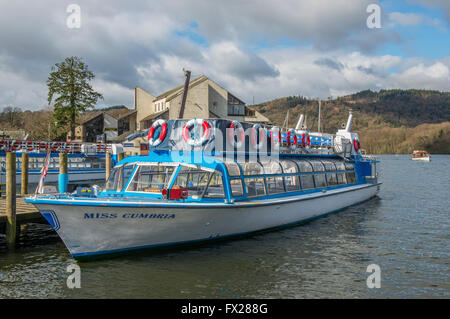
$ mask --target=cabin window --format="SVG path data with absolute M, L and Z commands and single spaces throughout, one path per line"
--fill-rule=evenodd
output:
M 267 186 L 269 194 L 274 194 L 281 193 L 285 192 L 283 178 L 282 176 L 278 176 L 276 177 L 267 177 Z
M 226 165 L 228 172 L 229 175 L 232 176 L 240 176 L 240 171 L 239 164 L 238 166 L 235 162 L 229 161 L 227 161 L 223 163 Z
M 345 166 L 346 170 L 354 170 L 354 165 L 351 163 L 345 163 Z
M 328 185 L 329 186 L 333 186 L 338 184 L 338 182 L 337 178 L 336 173 L 328 173 L 326 174 Z
M 343 162 L 335 162 L 335 163 L 337 170 L 345 170 L 345 166 Z
M 306 190 L 307 189 L 311 189 L 315 187 L 314 184 L 313 175 L 302 175 L 300 176 L 302 189 Z
M 336 169 L 336 167 L 334 163 L 329 161 L 322 161 L 323 165 L 325 166 L 325 170 L 328 171 L 335 171 Z
M 297 165 L 292 161 L 288 160 L 281 160 L 280 163 L 282 167 L 285 174 L 293 174 L 298 173 Z
M 201 194 L 203 197 L 214 198 L 225 198 L 225 194 L 223 184 L 222 174 L 220 172 L 216 171 L 214 172 L 209 172 L 208 180 L 206 190 Z M 188 193 L 189 195 L 189 191 L 188 189 Z
M 173 188 L 183 188 L 188 190 L 188 195 L 191 196 L 203 197 L 220 198 L 224 198 L 225 196 L 224 192 L 222 174 L 217 171 L 202 170 L 202 169 L 198 167 L 182 166 L 176 178 Z
M 246 178 L 245 181 L 246 189 L 247 193 L 247 197 L 254 197 L 261 196 L 266 194 L 264 179 L 265 178 L 260 177 L 258 178 Z
M 243 170 L 243 174 L 248 176 L 249 175 L 264 175 L 264 172 L 263 167 L 260 163 L 256 162 L 242 162 L 241 165 Z
M 347 182 L 346 176 L 345 173 L 337 173 L 336 176 L 337 174 L 337 178 L 338 184 L 346 184 Z
M 127 189 L 127 191 L 136 192 L 144 192 L 161 193 L 162 189 L 167 188 L 169 182 L 174 170 L 175 166 L 155 165 L 143 165 L 139 166 L 134 176 Z M 130 175 L 132 171 L 131 169 Z
M 121 167 L 114 167 L 111 172 L 109 177 L 105 185 L 105 190 L 108 191 L 121 191 L 122 189 L 122 172 L 123 166 L 119 166 Z
M 325 171 L 324 165 L 320 162 L 318 161 L 312 161 L 310 162 L 313 167 L 313 168 L 315 172 L 321 172 Z
M 295 161 L 298 165 L 301 173 L 306 173 L 312 172 L 312 167 L 310 163 L 306 161 L 295 160 Z
M 325 174 L 315 174 L 314 177 L 316 188 L 328 187 L 327 186 L 326 180 L 325 178 Z
M 276 161 L 266 161 L 268 162 L 263 162 L 261 163 L 263 166 L 265 174 L 282 174 L 282 170 L 280 164 Z
M 355 172 L 353 171 L 351 172 L 347 172 L 347 178 L 348 184 L 354 184 L 356 183 L 356 179 Z
M 285 176 L 285 179 L 286 191 L 297 191 L 301 189 L 299 179 L 299 177 L 295 175 L 291 176 Z
M 230 180 L 230 186 L 233 198 L 234 197 L 240 197 L 244 195 L 243 190 L 242 181 L 239 179 L 234 179 Z

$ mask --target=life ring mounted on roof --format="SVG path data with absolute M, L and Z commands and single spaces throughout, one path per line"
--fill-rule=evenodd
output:
M 232 146 L 237 148 L 241 148 L 245 140 L 245 134 L 244 129 L 242 125 L 239 121 L 235 120 L 230 123 L 230 125 L 228 129 L 227 128 L 228 134 L 228 138 L 229 142 Z M 236 137 L 237 136 L 237 140 L 235 140 L 235 135 Z M 236 135 L 236 131 L 237 131 L 237 135 Z
M 199 146 L 204 144 L 208 141 L 210 134 L 210 124 L 206 120 L 200 119 L 190 119 L 186 124 L 183 129 L 183 137 L 186 143 L 192 146 Z M 196 133 L 196 126 L 201 126 L 203 129 L 203 133 L 200 137 Z M 191 132 L 193 129 L 193 135 Z
M 294 149 L 297 147 L 298 142 L 298 138 L 295 130 L 294 129 L 290 129 L 287 133 L 287 144 L 289 148 Z M 293 143 L 292 144 L 291 139 L 292 135 L 294 139 Z
M 156 146 L 163 142 L 167 134 L 167 125 L 166 121 L 162 119 L 159 119 L 153 123 L 149 130 L 148 135 L 148 141 L 150 146 Z M 161 128 L 161 130 L 158 136 L 155 135 L 155 132 L 160 128 Z

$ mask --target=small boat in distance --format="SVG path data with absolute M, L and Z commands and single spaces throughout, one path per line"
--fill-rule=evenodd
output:
M 431 158 L 428 152 L 423 150 L 414 150 L 412 156 L 412 160 L 417 161 L 431 161 Z

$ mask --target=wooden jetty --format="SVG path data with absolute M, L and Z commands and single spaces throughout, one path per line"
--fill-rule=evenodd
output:
M 21 181 L 21 195 L 16 196 L 16 154 L 13 152 L 6 152 L 6 184 L 0 184 L 0 234 L 6 234 L 6 242 L 9 248 L 13 248 L 20 233 L 20 225 L 31 223 L 47 223 L 38 210 L 34 205 L 26 203 L 24 200 L 27 195 L 28 179 L 28 154 L 23 152 L 22 157 L 26 159 L 22 162 Z M 59 158 L 59 163 L 60 175 L 65 175 L 65 184 L 68 182 L 67 169 L 67 152 L 61 152 Z M 110 153 L 106 152 L 106 177 L 108 178 L 112 166 Z M 67 192 L 67 185 L 58 185 L 60 192 Z M 124 153 L 119 153 L 119 159 L 123 159 Z

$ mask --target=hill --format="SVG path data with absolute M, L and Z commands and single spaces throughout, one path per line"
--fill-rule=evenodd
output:
M 364 148 L 371 153 L 411 153 L 413 149 L 423 148 L 435 153 L 450 153 L 450 92 L 444 92 L 420 90 L 382 90 L 378 92 L 368 90 L 346 96 L 322 101 L 321 114 L 321 130 L 327 132 L 335 132 L 347 119 L 349 110 L 353 109 L 353 130 L 359 133 Z M 255 105 L 251 107 L 267 116 L 276 125 L 282 126 L 289 110 L 289 126 L 294 127 L 300 115 L 305 113 L 307 128 L 317 130 L 318 101 L 299 96 L 290 96 Z M 394 135 L 398 141 L 387 149 L 384 142 L 390 142 Z

